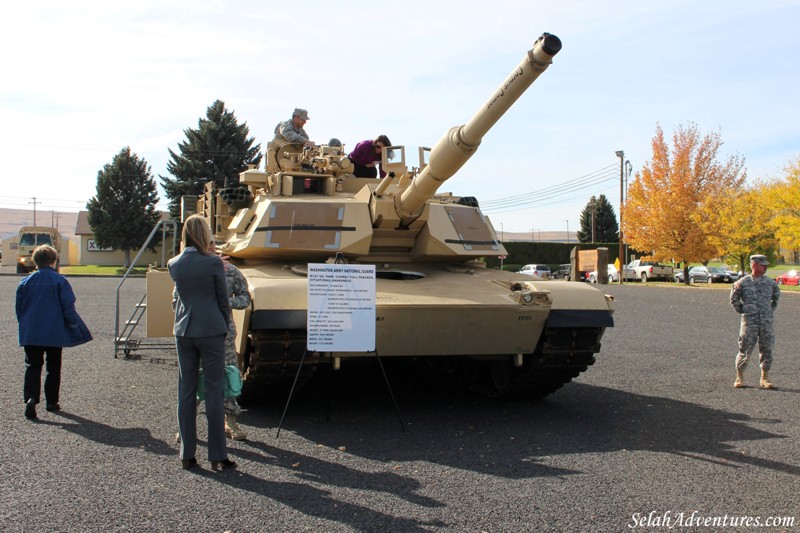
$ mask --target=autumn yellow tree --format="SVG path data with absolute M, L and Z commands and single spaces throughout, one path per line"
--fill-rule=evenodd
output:
M 682 261 L 685 269 L 689 262 L 707 261 L 721 253 L 720 246 L 709 237 L 718 230 L 720 208 L 729 201 L 728 190 L 740 188 L 746 179 L 743 159 L 736 154 L 723 161 L 718 160 L 722 140 L 719 133 L 708 133 L 703 137 L 695 124 L 680 125 L 674 135 L 671 149 L 666 143 L 662 127 L 658 125 L 652 143 L 652 157 L 635 176 L 622 209 L 623 238 L 632 248 L 650 251 L 655 259 Z
M 716 216 L 719 221 L 716 231 L 709 234 L 710 240 L 728 259 L 737 262 L 740 271 L 745 272 L 751 254 L 760 253 L 772 256 L 777 247 L 777 242 L 774 231 L 768 223 L 771 219 L 773 212 L 767 199 L 769 187 L 760 183 L 742 190 L 728 189 L 728 200 L 720 202 Z
M 769 220 L 768 225 L 774 232 L 781 247 L 791 250 L 800 250 L 800 158 L 786 165 L 784 180 L 775 181 L 767 185 L 764 196 L 768 205 L 772 212 L 772 216 Z

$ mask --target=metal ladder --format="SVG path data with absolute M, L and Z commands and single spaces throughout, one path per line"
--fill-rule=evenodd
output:
M 118 285 L 116 292 L 114 348 L 114 357 L 118 358 L 120 351 L 124 354 L 125 358 L 133 358 L 133 352 L 145 349 L 155 349 L 174 348 L 174 343 L 146 343 L 132 336 L 146 310 L 146 292 L 135 306 L 130 318 L 124 322 L 122 330 L 120 332 L 120 290 L 148 246 L 161 229 L 162 243 L 166 242 L 168 228 L 172 230 L 172 257 L 176 255 L 177 243 L 177 222 L 172 220 L 162 220 L 157 223 L 142 246 Z M 162 245 L 161 267 L 166 266 L 166 247 Z

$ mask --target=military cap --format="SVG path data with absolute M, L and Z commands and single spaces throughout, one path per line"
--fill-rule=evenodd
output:
M 769 263 L 766 256 L 758 254 L 759 255 L 751 255 L 750 258 L 751 263 L 754 263 L 759 264 L 764 266 L 768 266 L 770 264 Z
M 305 121 L 308 121 L 309 119 L 307 110 L 300 108 L 295 108 L 293 112 L 293 116 L 296 116 Z

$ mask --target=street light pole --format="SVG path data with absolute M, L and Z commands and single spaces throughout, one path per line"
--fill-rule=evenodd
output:
M 625 182 L 624 186 L 625 196 L 626 198 L 627 196 L 628 181 L 631 175 L 632 171 L 632 165 L 629 160 L 625 160 Z M 627 261 L 627 254 L 628 246 L 626 243 L 624 247 L 625 256 Z
M 565 220 L 567 228 L 567 244 L 571 243 L 570 242 L 569 227 L 569 221 L 567 220 Z
M 620 268 L 619 283 L 622 284 L 624 279 L 624 269 L 625 263 L 623 239 L 622 210 L 624 199 L 623 179 L 624 177 L 624 151 L 620 150 L 615 152 L 616 156 L 620 158 L 620 193 L 619 216 L 619 254 Z

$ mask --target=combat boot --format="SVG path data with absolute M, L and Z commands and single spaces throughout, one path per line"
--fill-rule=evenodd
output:
M 246 433 L 238 426 L 235 415 L 225 414 L 225 432 L 227 437 L 233 440 L 241 441 L 247 439 Z
M 736 379 L 733 386 L 735 388 L 742 388 L 744 385 L 743 380 L 744 382 L 743 370 L 741 370 L 737 369 L 736 374 Z
M 762 369 L 760 383 L 760 388 L 767 389 L 774 389 L 775 387 L 768 379 L 768 371 Z

